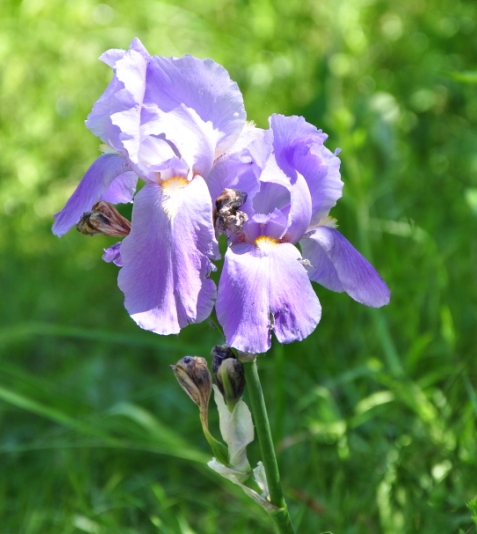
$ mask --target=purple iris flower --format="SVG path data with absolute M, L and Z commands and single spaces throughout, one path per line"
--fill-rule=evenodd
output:
M 228 344 L 244 352 L 263 353 L 270 348 L 272 330 L 280 343 L 288 343 L 305 338 L 314 330 L 321 317 L 321 307 L 310 281 L 314 281 L 334 291 L 345 292 L 358 302 L 375 308 L 389 303 L 390 290 L 368 261 L 337 231 L 335 221 L 327 215 L 342 194 L 343 185 L 339 171 L 340 159 L 323 145 L 328 136 L 300 118 L 272 115 L 269 130 L 247 129 L 230 151 L 218 161 L 207 181 L 213 198 L 218 197 L 224 189 L 241 192 L 244 203 L 238 208 L 233 206 L 220 223 L 229 241 L 219 285 L 216 310 Z M 296 246 L 299 242 L 301 251 Z
M 114 69 L 114 77 L 86 120 L 86 126 L 106 144 L 105 153 L 94 162 L 65 206 L 55 217 L 53 232 L 60 237 L 73 226 L 100 200 L 114 203 L 134 202 L 130 232 L 121 243 L 107 249 L 104 259 L 121 266 L 118 283 L 125 296 L 126 309 L 141 327 L 162 334 L 176 333 L 187 324 L 204 320 L 211 312 L 216 296 L 216 288 L 208 276 L 214 268 L 210 260 L 218 257 L 218 248 L 212 221 L 212 202 L 206 180 L 217 159 L 230 149 L 241 133 L 246 117 L 241 93 L 224 68 L 209 59 L 202 60 L 189 56 L 174 58 L 150 56 L 139 40 L 134 38 L 128 51 L 110 50 L 99 58 Z M 138 178 L 146 183 L 135 195 Z

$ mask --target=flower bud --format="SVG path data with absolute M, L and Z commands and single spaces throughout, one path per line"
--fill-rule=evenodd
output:
M 108 236 L 126 236 L 130 233 L 131 225 L 129 221 L 120 214 L 112 204 L 104 201 L 99 201 L 93 206 L 91 211 L 85 212 L 76 226 L 78 231 L 86 235 L 95 235 L 102 234 Z
M 244 370 L 242 364 L 236 358 L 230 347 L 224 346 L 215 346 L 212 350 L 211 355 L 213 359 L 213 372 L 218 387 L 223 396 L 228 408 L 232 412 L 235 406 L 242 396 L 245 386 Z
M 186 356 L 178 361 L 176 365 L 171 366 L 176 378 L 183 389 L 189 396 L 199 407 L 206 414 L 211 393 L 212 385 L 211 376 L 207 366 L 207 361 L 201 357 Z
M 229 466 L 229 454 L 226 446 L 215 439 L 210 432 L 208 426 L 208 405 L 212 388 L 212 382 L 211 375 L 208 369 L 206 360 L 201 357 L 186 356 L 178 361 L 176 365 L 170 366 L 174 373 L 180 385 L 193 401 L 199 406 L 202 429 L 215 457 L 223 464 Z

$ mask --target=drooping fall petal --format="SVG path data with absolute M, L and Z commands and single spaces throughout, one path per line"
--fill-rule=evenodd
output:
M 73 194 L 69 199 L 63 209 L 55 215 L 55 221 L 52 230 L 55 235 L 61 236 L 71 229 L 80 219 L 84 212 L 88 211 L 97 202 L 102 199 L 112 202 L 130 202 L 136 185 L 137 176 L 131 173 L 128 161 L 124 158 L 116 154 L 104 154 L 97 159 L 88 170 Z
M 372 265 L 360 254 L 342 234 L 333 228 L 322 226 L 309 233 L 300 242 L 303 255 L 310 262 L 309 275 L 310 279 L 333 291 L 345 292 L 356 301 L 371 307 L 380 307 L 389 303 L 390 295 L 389 289 Z
M 266 352 L 271 347 L 271 333 L 274 332 L 279 342 L 290 343 L 307 337 L 315 328 L 321 318 L 321 307 L 303 266 L 300 262 L 301 257 L 299 251 L 291 243 L 276 243 L 271 239 L 264 239 L 259 246 L 250 244 L 233 245 L 226 253 L 223 272 L 220 281 L 216 306 L 218 318 L 224 329 L 227 344 L 245 352 L 256 353 Z
M 202 321 L 209 315 L 212 309 L 216 292 L 214 283 L 208 278 L 213 267 L 209 259 L 217 256 L 217 245 L 212 224 L 212 204 L 204 181 L 200 176 L 189 182 L 182 178 L 171 178 L 178 183 L 168 183 L 169 187 L 155 184 L 146 184 L 136 196 L 132 217 L 132 231 L 121 244 L 121 259 L 123 266 L 119 274 L 118 283 L 125 296 L 125 305 L 132 318 L 143 328 L 161 334 L 177 333 L 189 323 Z
M 312 225 L 328 214 L 329 210 L 333 207 L 342 195 L 343 182 L 341 181 L 339 169 L 341 160 L 323 145 L 328 136 L 314 126 L 306 122 L 304 118 L 296 116 L 288 117 L 274 114 L 270 118 L 270 125 L 273 132 L 274 149 L 278 164 L 292 177 L 296 173 L 300 173 L 305 179 L 309 187 L 312 200 Z

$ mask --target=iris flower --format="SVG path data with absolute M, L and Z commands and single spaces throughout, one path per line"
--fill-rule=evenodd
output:
M 355 300 L 368 306 L 379 307 L 389 303 L 390 290 L 372 266 L 336 228 L 335 222 L 328 213 L 341 196 L 343 184 L 339 172 L 340 159 L 323 145 L 327 135 L 306 122 L 303 118 L 272 115 L 269 130 L 247 129 L 233 148 L 219 160 L 209 176 L 208 183 L 213 198 L 219 197 L 223 191 L 230 191 L 243 200 L 243 205 L 233 204 L 219 225 L 227 236 L 229 243 L 219 284 L 216 306 L 218 319 L 224 330 L 227 344 L 245 352 L 262 354 L 270 348 L 272 330 L 280 343 L 288 343 L 305 338 L 314 330 L 321 317 L 321 306 L 310 281 L 316 282 L 334 291 L 347 293 Z
M 134 38 L 128 51 L 110 50 L 99 58 L 113 69 L 114 75 L 107 89 L 94 106 L 86 122 L 87 127 L 106 144 L 105 152 L 91 166 L 63 209 L 55 215 L 54 234 L 61 236 L 82 219 L 83 215 L 101 200 L 111 203 L 129 203 L 134 199 L 130 232 L 123 241 L 107 250 L 104 259 L 122 266 L 117 283 L 125 295 L 125 307 L 140 327 L 162 334 L 176 333 L 187 324 L 204 320 L 211 312 L 216 296 L 216 287 L 208 277 L 214 267 L 210 260 L 218 257 L 218 248 L 212 220 L 212 201 L 206 182 L 215 161 L 227 151 L 239 137 L 245 123 L 245 112 L 241 93 L 224 68 L 209 59 L 202 60 L 189 56 L 174 58 L 150 56 L 139 40 Z M 135 194 L 139 178 L 145 185 Z

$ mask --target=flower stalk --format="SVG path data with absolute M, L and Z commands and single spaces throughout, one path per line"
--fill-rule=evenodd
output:
M 262 460 L 265 470 L 268 485 L 270 502 L 279 509 L 270 514 L 275 524 L 278 533 L 283 534 L 294 534 L 295 531 L 292 525 L 287 506 L 281 486 L 279 471 L 272 438 L 271 430 L 262 389 L 257 367 L 256 358 L 252 361 L 248 361 L 248 354 L 247 357 L 241 359 L 244 369 L 247 388 L 254 421 L 260 445 Z
M 229 464 L 229 456 L 228 451 L 224 444 L 215 439 L 209 430 L 208 426 L 207 417 L 206 418 L 201 410 L 200 415 L 201 424 L 204 436 L 209 444 L 211 448 L 212 452 L 219 462 L 226 466 L 230 465 Z

